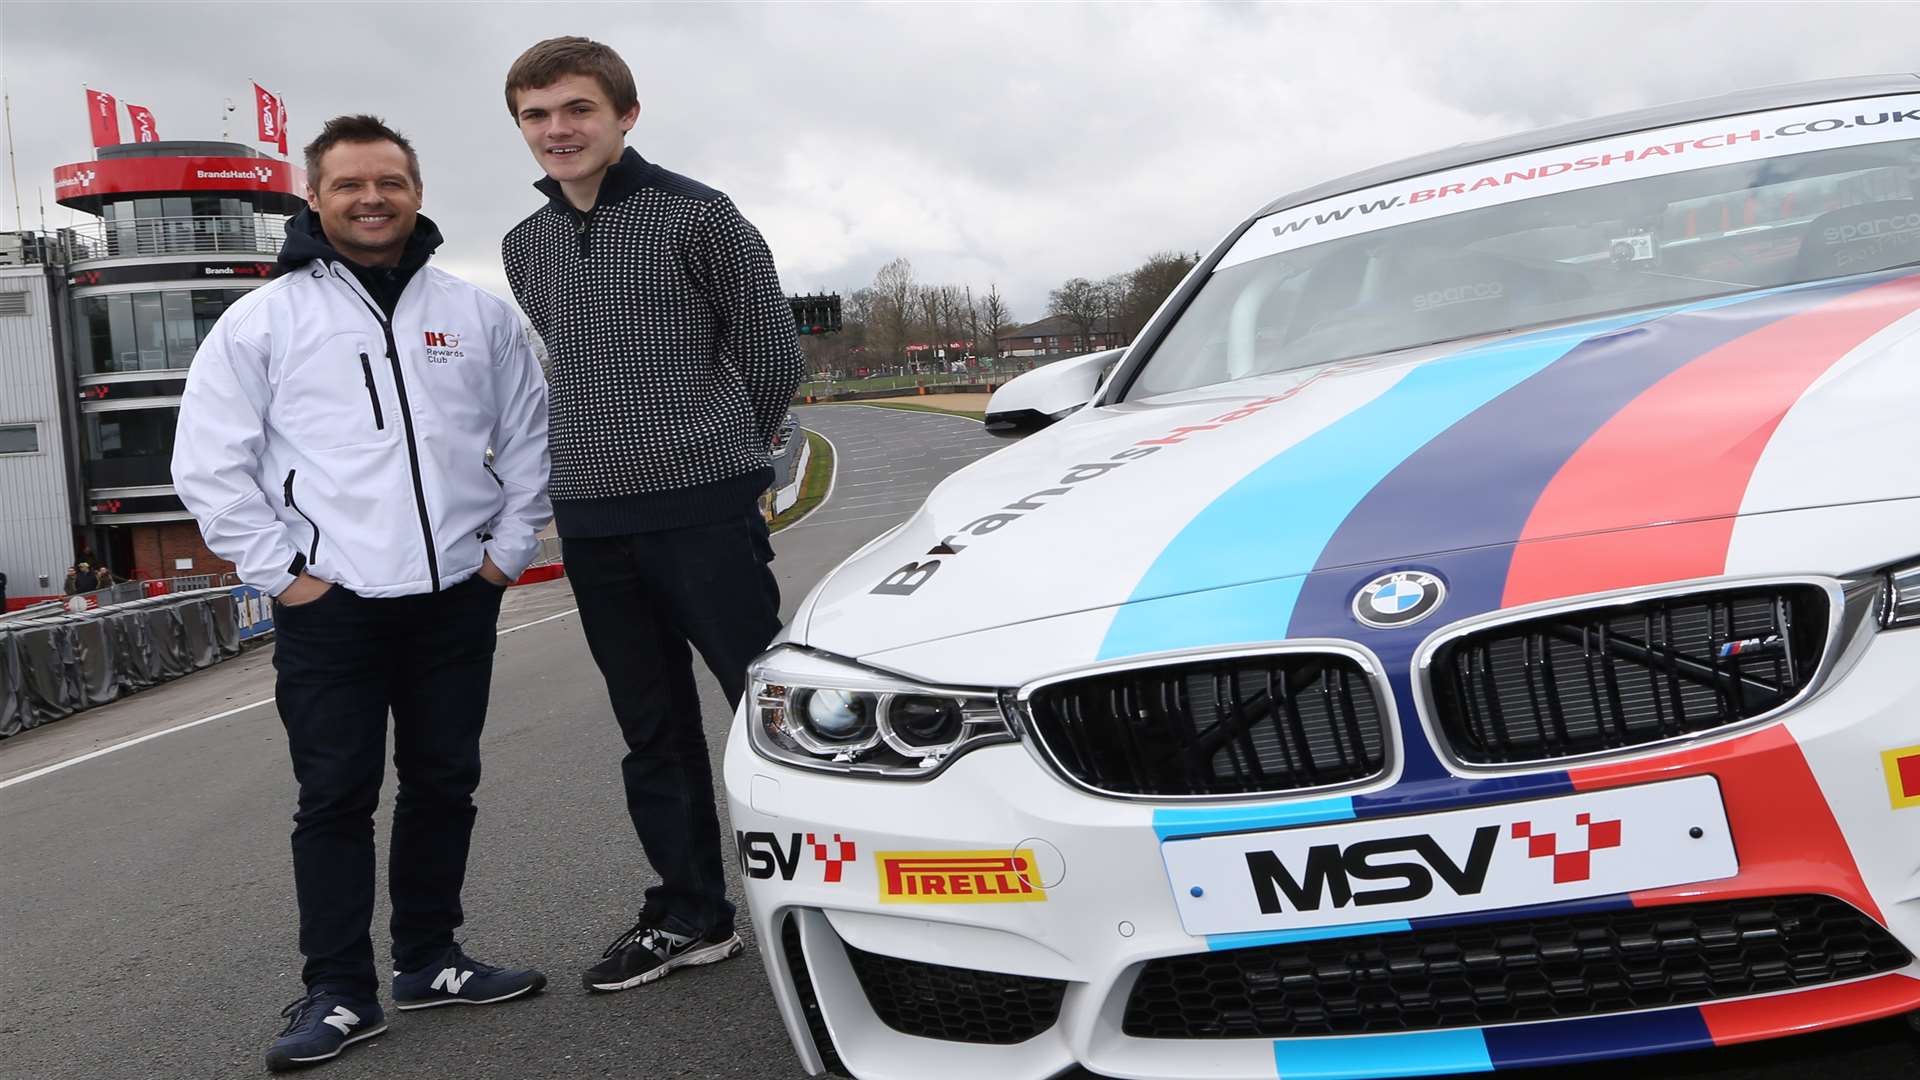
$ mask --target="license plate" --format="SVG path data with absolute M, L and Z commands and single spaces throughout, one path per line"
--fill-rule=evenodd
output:
M 1288 930 L 1446 915 L 1564 901 L 1722 879 L 1737 874 L 1738 865 L 1716 778 L 1700 777 L 1582 793 L 1548 799 L 1406 817 L 1164 841 L 1162 854 L 1184 928 L 1194 935 Z

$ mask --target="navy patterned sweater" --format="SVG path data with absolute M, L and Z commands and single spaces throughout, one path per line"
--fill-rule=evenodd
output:
M 562 537 L 599 537 L 704 524 L 747 513 L 771 479 L 769 444 L 801 379 L 802 365 L 793 318 L 764 239 L 724 194 L 648 162 L 630 147 L 605 176 L 594 207 L 584 213 L 573 208 L 550 177 L 535 185 L 550 202 L 509 231 L 501 253 L 511 291 L 548 349 L 552 462 L 551 495 Z

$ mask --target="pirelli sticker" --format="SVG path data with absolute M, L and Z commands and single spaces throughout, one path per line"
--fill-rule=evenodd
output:
M 1882 757 L 1893 809 L 1920 807 L 1920 746 L 1911 746 L 1906 748 L 1884 751 Z
M 1033 850 L 1021 849 L 1010 851 L 960 851 L 876 852 L 875 858 L 878 870 L 880 902 L 910 904 L 968 904 L 1044 902 L 1048 896 L 1037 880 Z

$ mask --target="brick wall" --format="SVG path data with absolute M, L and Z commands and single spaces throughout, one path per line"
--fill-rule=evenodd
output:
M 216 556 L 207 549 L 196 524 L 192 522 L 171 522 L 131 526 L 135 566 L 145 577 L 164 578 L 195 574 L 219 575 L 235 572 L 233 564 Z M 191 569 L 177 569 L 174 562 L 179 559 L 192 559 Z

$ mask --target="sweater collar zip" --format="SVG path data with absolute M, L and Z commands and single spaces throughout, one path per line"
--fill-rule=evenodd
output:
M 596 195 L 594 206 L 586 211 L 580 211 L 568 201 L 559 182 L 550 177 L 543 177 L 532 185 L 556 208 L 570 215 L 575 224 L 580 256 L 584 258 L 589 254 L 588 230 L 593 216 L 600 208 L 619 202 L 644 187 L 654 168 L 633 147 L 626 147 L 619 159 L 608 167 Z

